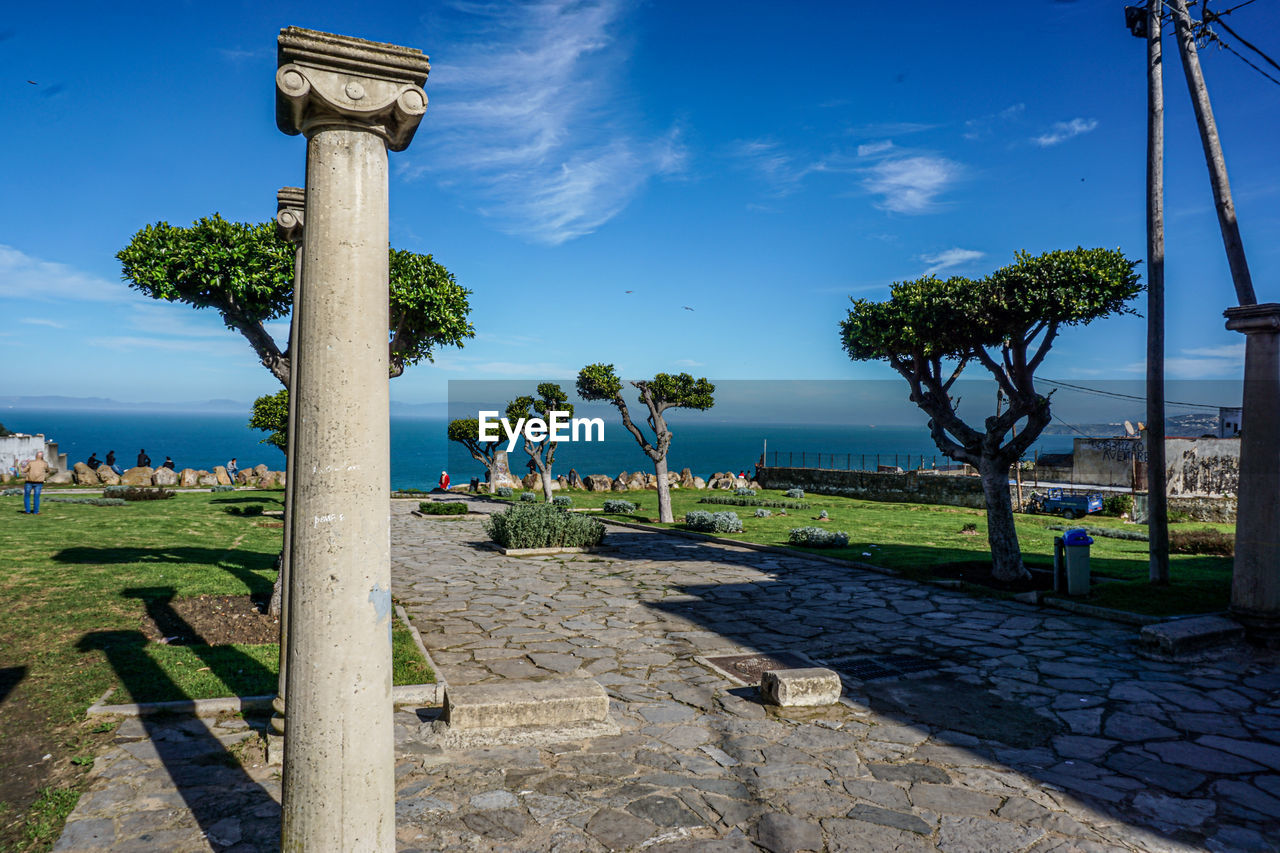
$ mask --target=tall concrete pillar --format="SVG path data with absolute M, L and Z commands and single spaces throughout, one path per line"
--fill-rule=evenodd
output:
M 1246 347 L 1236 536 L 1231 611 L 1253 641 L 1272 646 L 1280 645 L 1280 303 L 1267 303 L 1227 309 L 1227 328 L 1246 334 Z
M 281 762 L 283 757 L 283 736 L 285 732 L 285 707 L 287 659 L 289 582 L 294 499 L 295 473 L 295 408 L 297 380 L 298 323 L 300 297 L 302 290 L 302 244 L 304 221 L 305 190 L 297 187 L 282 187 L 277 194 L 277 232 L 281 239 L 295 246 L 293 298 L 289 339 L 290 364 L 289 405 L 287 421 L 286 476 L 284 514 L 284 537 L 279 576 L 280 600 L 280 649 L 277 693 L 272 702 L 273 712 L 268 740 L 268 760 L 273 764 Z
M 303 241 L 303 297 L 299 303 L 295 423 L 295 471 L 290 474 L 295 519 L 291 545 L 286 687 L 289 719 L 283 773 L 282 850 L 394 851 L 394 812 L 389 531 L 388 194 L 387 151 L 407 148 L 427 103 L 421 88 L 430 67 L 421 51 L 296 28 L 281 30 L 278 44 L 277 123 L 283 133 L 307 135 L 305 231 Z

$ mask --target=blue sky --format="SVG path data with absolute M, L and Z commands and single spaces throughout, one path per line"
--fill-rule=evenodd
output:
M 887 367 L 849 362 L 837 336 L 850 297 L 882 298 L 892 281 L 929 273 L 980 275 L 1011 260 L 1014 252 L 1101 245 L 1144 256 L 1145 63 L 1143 44 L 1124 29 L 1122 2 L 838 4 L 603 2 L 526 4 L 173 3 L 115 12 L 109 4 L 18 5 L 0 26 L 0 78 L 8 127 L 0 146 L 7 167 L 0 216 L 0 350 L 8 354 L 0 394 L 56 394 L 138 400 L 251 399 L 278 387 L 241 338 L 210 313 L 153 302 L 122 285 L 114 254 L 147 222 L 186 223 L 215 211 L 232 220 L 263 221 L 273 216 L 275 190 L 303 180 L 304 143 L 276 131 L 273 118 L 276 32 L 297 25 L 423 48 L 431 56 L 430 108 L 409 151 L 392 155 L 391 241 L 399 248 L 432 253 L 471 290 L 476 339 L 392 381 L 392 399 L 415 403 L 445 399 L 447 380 L 570 377 L 586 362 L 613 361 L 627 377 L 681 369 L 716 379 L 890 378 Z M 1169 362 L 1172 378 L 1237 379 L 1243 339 L 1222 329 L 1221 310 L 1234 302 L 1198 138 L 1174 44 L 1166 39 Z M 1203 55 L 1259 301 L 1280 301 L 1280 162 L 1280 87 L 1212 46 Z M 1141 378 L 1145 327 L 1138 317 L 1066 331 L 1040 374 L 1076 380 Z M 1233 14 L 1232 27 L 1274 54 L 1280 53 L 1280 13 L 1274 0 L 1261 0 Z

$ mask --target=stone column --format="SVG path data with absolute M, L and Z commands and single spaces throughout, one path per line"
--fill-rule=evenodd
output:
M 299 303 L 295 433 L 295 470 L 291 476 L 295 523 L 291 545 L 286 687 L 289 717 L 283 773 L 282 850 L 394 851 L 394 809 L 389 532 L 388 151 L 406 149 L 427 104 L 421 88 L 430 66 L 421 51 L 289 27 L 278 36 L 277 123 L 282 132 L 307 136 L 306 223 L 303 245 L 304 298 Z
M 304 219 L 305 190 L 295 187 L 282 187 L 277 194 L 277 232 L 281 239 L 295 245 L 293 300 L 288 348 L 290 355 L 289 405 L 287 423 L 286 471 L 284 517 L 284 537 L 279 576 L 280 600 L 280 649 L 277 693 L 272 702 L 273 711 L 268 736 L 268 761 L 273 764 L 281 763 L 283 758 L 283 736 L 285 732 L 285 705 L 287 662 L 289 571 L 292 534 L 295 476 L 295 407 L 297 380 L 298 324 L 300 296 L 302 289 L 302 243 Z
M 1236 534 L 1231 611 L 1253 641 L 1271 646 L 1280 645 L 1280 302 L 1234 307 L 1224 312 L 1227 328 L 1246 334 L 1242 427 Z

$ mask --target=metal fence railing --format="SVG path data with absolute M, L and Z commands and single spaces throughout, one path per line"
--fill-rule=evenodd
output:
M 766 467 L 791 467 L 840 470 L 885 471 L 935 470 L 940 471 L 968 471 L 971 467 L 951 460 L 936 454 L 912 453 L 838 453 L 804 451 L 770 451 L 765 458 Z

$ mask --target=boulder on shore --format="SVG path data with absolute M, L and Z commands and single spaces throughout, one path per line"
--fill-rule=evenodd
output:
M 234 478 L 237 485 L 250 485 L 257 480 L 255 469 L 238 470 Z
M 707 485 L 703 478 L 696 476 L 692 478 L 692 488 L 701 490 L 702 489 L 706 489 Z
M 267 471 L 262 477 L 257 480 L 257 487 L 261 489 L 268 489 L 277 488 L 280 480 L 283 476 L 283 472 Z M 466 484 L 461 484 L 465 487 Z
M 251 469 L 251 473 L 257 478 L 260 479 L 264 477 L 268 474 L 270 469 L 264 464 L 258 464 Z
M 573 489 L 581 489 L 585 487 L 582 479 L 575 469 L 571 468 L 568 477 L 568 488 Z
M 64 485 L 68 485 L 73 483 L 73 473 L 70 471 L 57 471 L 48 475 L 45 482 L 49 484 Z
M 95 470 L 99 483 L 105 486 L 112 485 L 118 485 L 121 481 L 120 475 L 118 475 L 108 465 L 104 464 Z
M 537 490 L 541 488 L 541 483 L 540 474 L 532 472 L 523 477 L 521 482 L 524 489 L 529 490 Z
M 179 478 L 177 472 L 167 467 L 162 467 L 155 470 L 152 476 L 152 484 L 156 486 L 172 486 L 177 485 Z
M 213 472 L 217 485 L 233 485 L 232 481 L 225 467 L 223 466 L 216 466 Z
M 611 489 L 614 491 L 627 491 L 629 487 L 621 475 L 611 482 Z
M 582 479 L 586 488 L 591 491 L 610 491 L 612 482 L 606 475 L 591 474 Z
M 194 469 L 184 468 L 179 473 L 179 486 L 182 488 L 191 488 L 197 486 L 197 473 Z
M 226 485 L 219 482 L 217 475 L 207 471 L 201 470 L 196 473 L 197 481 L 197 485 L 210 487 L 218 485 Z
M 136 467 L 126 470 L 120 479 L 121 484 L 129 486 L 147 486 L 151 485 L 151 479 L 154 471 L 151 467 L 145 466 L 140 467 Z
M 645 475 L 639 472 L 634 472 L 627 480 L 627 486 L 629 490 L 642 490 L 649 487 Z
M 81 462 L 77 462 L 74 466 L 73 478 L 76 485 L 87 486 L 95 486 L 99 484 L 97 474 L 85 463 Z

